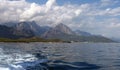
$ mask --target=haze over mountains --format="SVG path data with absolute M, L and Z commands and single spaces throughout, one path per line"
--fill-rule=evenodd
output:
M 3 24 L 5 25 L 0 25 L 0 37 L 3 38 L 9 38 L 13 39 L 26 38 L 38 37 L 46 39 L 59 39 L 65 41 L 72 41 L 87 42 L 112 42 L 112 40 L 102 36 L 93 35 L 87 32 L 82 31 L 78 30 L 74 31 L 68 27 L 68 26 L 61 23 L 57 25 L 54 27 L 45 26 L 41 26 L 37 25 L 35 21 L 23 21 L 25 22 L 13 23 L 9 22 L 12 24 L 10 26 L 9 23 L 4 24 L 6 23 Z

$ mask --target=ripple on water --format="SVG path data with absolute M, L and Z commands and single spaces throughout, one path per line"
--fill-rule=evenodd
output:
M 17 52 L 12 52 L 12 50 L 9 54 L 8 51 L 2 50 L 4 49 L 0 48 L 0 70 L 28 70 L 29 66 L 30 67 L 35 69 L 35 66 L 39 65 L 39 68 L 43 68 L 44 67 L 39 64 L 46 63 L 47 61 L 47 59 L 42 59 L 38 58 L 34 55 L 30 54 L 23 52 L 25 53 L 21 52 L 20 54 L 20 50 L 17 50 Z M 8 49 L 9 51 L 11 50 L 9 49 Z M 7 54 L 5 53 L 7 52 Z M 32 68 L 31 70 L 33 70 Z

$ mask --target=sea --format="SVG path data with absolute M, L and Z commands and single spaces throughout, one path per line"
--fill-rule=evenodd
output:
M 0 70 L 120 70 L 120 43 L 84 43 L 54 43 L 50 42 L 46 43 L 39 42 L 31 43 L 2 43 L 1 41 L 0 46 Z

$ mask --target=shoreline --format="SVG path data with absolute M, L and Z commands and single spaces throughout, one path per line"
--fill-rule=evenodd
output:
M 115 42 L 108 42 L 102 41 L 104 42 L 100 41 L 87 41 L 89 42 L 85 41 L 86 42 L 82 41 L 84 42 L 80 41 L 82 42 L 78 41 L 66 41 L 58 39 L 45 39 L 39 38 L 33 37 L 35 38 L 28 38 L 14 39 L 4 38 L 0 38 L 0 42 L 7 43 L 30 43 L 35 42 L 48 43 L 120 43 L 118 42 L 113 41 Z

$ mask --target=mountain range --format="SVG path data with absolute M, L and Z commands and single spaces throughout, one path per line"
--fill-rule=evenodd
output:
M 71 41 L 86 42 L 112 42 L 114 41 L 110 39 L 102 36 L 94 35 L 93 35 L 90 33 L 78 30 L 73 31 L 73 30 L 68 27 L 68 26 L 61 23 L 57 25 L 54 27 L 44 26 L 40 26 L 34 21 L 26 21 L 17 23 L 13 22 L 15 23 L 11 22 L 5 23 L 0 25 L 0 38 L 6 38 L 15 39 L 24 38 L 28 38 L 37 37 L 45 39 L 59 39 L 65 41 Z

